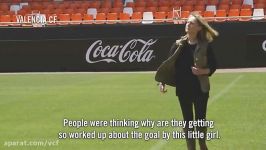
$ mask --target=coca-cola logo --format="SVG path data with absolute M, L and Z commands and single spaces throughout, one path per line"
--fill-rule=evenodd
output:
M 133 39 L 122 45 L 105 45 L 102 40 L 98 40 L 91 44 L 87 51 L 86 56 L 86 61 L 89 63 L 96 63 L 100 62 L 115 63 L 119 62 L 121 63 L 130 62 L 128 63 L 137 62 L 148 62 L 152 60 L 155 56 L 154 54 L 153 56 L 154 50 L 151 49 L 151 46 L 156 43 L 157 39 L 150 39 L 146 41 L 141 39 Z
M 262 44 L 262 48 L 266 53 L 266 40 L 264 40 L 264 42 Z

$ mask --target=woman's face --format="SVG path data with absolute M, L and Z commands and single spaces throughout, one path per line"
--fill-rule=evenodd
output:
M 191 34 L 197 34 L 202 28 L 200 24 L 198 22 L 194 16 L 190 15 L 187 21 L 185 28 L 186 33 Z

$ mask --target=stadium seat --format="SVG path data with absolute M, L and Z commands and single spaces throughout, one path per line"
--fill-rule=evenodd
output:
M 92 24 L 94 21 L 93 15 L 89 14 L 84 14 L 83 16 L 83 20 L 82 24 Z
M 170 5 L 171 5 L 169 1 L 164 0 L 160 0 L 158 3 L 158 6 L 161 7 L 170 7 Z
M 219 10 L 225 10 L 227 13 L 229 11 L 230 5 L 228 4 L 220 4 L 218 7 Z
M 250 9 L 241 9 L 240 14 L 239 22 L 240 21 L 250 21 L 251 19 L 252 14 L 252 10 Z
M 194 7 L 194 11 L 205 11 L 205 5 L 195 5 Z
M 241 9 L 252 9 L 253 5 L 245 4 L 244 3 L 241 7 Z
M 106 23 L 109 24 L 113 24 L 117 23 L 118 17 L 117 13 L 108 13 L 107 16 Z
M 190 13 L 189 11 L 181 11 L 181 18 L 183 19 L 187 19 L 189 17 Z
M 0 3 L 0 10 L 7 11 L 11 10 L 10 9 L 10 8 L 8 3 Z
M 227 13 L 227 11 L 223 9 L 219 10 L 217 10 L 216 13 L 215 21 L 218 22 L 222 22 L 226 21 Z
M 155 22 L 164 22 L 166 18 L 166 13 L 164 12 L 155 12 L 154 19 L 155 17 Z
M 101 1 L 93 1 L 91 2 L 89 7 L 92 8 L 94 8 L 99 9 L 101 4 Z
M 20 5 L 11 5 L 10 7 L 10 11 L 14 11 L 15 13 L 16 15 L 18 10 L 19 11 L 21 9 Z
M 254 9 L 264 9 L 266 5 L 266 2 L 265 4 L 263 3 L 258 3 L 254 5 Z
M 77 9 L 75 9 L 75 13 L 78 13 L 83 14 L 87 13 L 87 9 L 81 8 Z
M 215 15 L 216 13 L 216 5 L 207 5 L 206 7 L 206 11 L 210 11 L 214 12 Z
M 136 2 L 135 5 L 135 7 L 146 7 L 146 2 L 144 1 L 139 1 L 141 2 Z
M 158 7 L 158 11 L 161 12 L 165 12 L 166 13 L 171 10 L 168 8 L 170 7 L 164 6 L 160 6 L 162 7 Z
M 130 21 L 130 15 L 127 13 L 120 13 L 119 16 L 120 23 L 129 23 Z
M 231 1 L 232 5 L 237 4 L 242 5 L 243 1 L 244 0 L 233 0 Z
M 215 15 L 214 11 L 204 11 L 203 15 L 208 22 L 210 22 L 214 21 L 214 17 Z
M 173 11 L 168 11 L 167 14 L 166 18 L 167 20 L 165 21 L 169 22 L 173 22 Z
M 230 7 L 230 9 L 236 9 L 240 10 L 241 9 L 241 5 L 239 4 L 232 4 Z
M 131 17 L 133 13 L 133 8 L 131 7 L 126 7 L 123 9 L 123 13 L 126 13 L 130 15 Z
M 134 0 L 125 0 L 124 2 L 124 6 L 127 6 L 128 3 L 134 3 Z
M 182 11 L 191 11 L 189 12 L 193 11 L 193 5 L 183 5 L 182 7 Z
M 59 14 L 58 17 L 59 20 L 58 25 L 68 25 L 70 22 L 70 14 Z
M 71 24 L 81 24 L 82 20 L 82 14 L 80 13 L 73 13 L 75 14 L 71 14 Z
M 243 0 L 243 3 L 241 4 L 246 5 L 250 5 L 252 9 L 254 4 L 253 0 Z
M 110 8 L 108 9 L 112 8 L 112 2 L 110 1 L 103 1 L 101 5 L 101 8 Z
M 143 13 L 145 11 L 145 7 L 135 7 L 133 11 L 135 12 L 139 12 Z
M 157 8 L 158 7 L 158 3 L 155 1 L 147 1 L 146 3 L 146 7 L 156 7 Z
M 123 8 L 118 7 L 116 8 L 111 8 L 110 11 L 112 13 L 117 13 L 118 14 L 122 12 L 123 10 Z
M 206 5 L 206 1 L 204 0 L 200 0 L 196 1 L 195 7 L 196 6 L 203 5 L 205 6 Z
M 87 14 L 92 15 L 95 20 L 97 13 L 97 9 L 95 8 L 90 8 L 87 10 Z
M 264 19 L 264 14 L 265 16 L 264 9 L 260 8 L 258 9 L 254 9 L 253 11 L 253 15 L 252 20 L 259 20 Z
M 146 7 L 145 10 L 147 12 L 153 12 L 153 13 L 157 12 L 157 7 Z
M 95 20 L 95 24 L 104 24 L 106 21 L 106 14 L 104 13 L 97 13 Z
M 135 7 L 135 3 L 133 2 L 127 2 L 126 5 L 126 7 L 129 7 L 134 8 Z
M 11 22 L 11 16 L 7 14 L 8 15 L 1 15 L 0 18 L 0 26 L 9 26 L 9 25 Z
M 18 20 L 17 15 L 13 15 L 12 14 L 11 19 L 12 24 L 9 25 L 13 26 L 21 26 L 21 25 Z
M 207 3 L 207 5 L 216 5 L 217 6 L 219 2 L 218 0 L 208 0 Z
M 240 12 L 239 14 L 239 9 L 230 9 L 228 15 L 229 19 L 228 17 L 227 21 L 238 21 L 239 20 L 239 16 Z
M 153 18 L 154 20 L 153 16 L 154 18 L 153 13 L 154 12 L 145 12 L 144 11 L 143 16 L 142 24 L 149 24 L 153 23 Z
M 142 13 L 140 12 L 133 12 L 132 16 L 131 17 L 131 23 L 140 23 L 142 19 Z

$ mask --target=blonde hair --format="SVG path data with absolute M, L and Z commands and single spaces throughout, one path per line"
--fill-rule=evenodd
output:
M 218 36 L 219 34 L 216 30 L 212 28 L 204 18 L 197 12 L 192 12 L 190 15 L 196 18 L 196 19 L 200 26 L 202 26 L 202 30 L 200 31 L 199 32 L 197 36 L 198 40 L 203 41 L 212 42 L 214 38 Z

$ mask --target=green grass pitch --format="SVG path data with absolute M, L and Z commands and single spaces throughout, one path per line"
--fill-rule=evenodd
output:
M 95 139 L 58 139 L 58 132 L 73 132 L 90 131 L 103 132 L 107 133 L 112 131 L 121 132 L 131 131 L 148 132 L 181 130 L 181 128 L 164 127 L 151 129 L 147 127 L 142 127 L 138 129 L 119 127 L 114 128 L 108 127 L 86 127 L 78 129 L 69 127 L 63 127 L 63 119 L 66 118 L 74 120 L 82 119 L 89 120 L 103 120 L 120 119 L 143 120 L 147 119 L 156 120 L 170 120 L 174 118 L 182 120 L 182 117 L 177 97 L 176 98 L 174 88 L 168 87 L 168 91 L 165 95 L 160 93 L 154 79 L 154 73 L 79 73 L 65 74 L 0 74 L 0 150 L 12 150 L 16 149 L 29 150 L 43 149 L 66 150 L 159 150 L 185 150 L 185 140 L 181 139 L 159 140 L 155 139 L 146 141 L 142 139 L 107 139 L 103 140 Z M 219 130 L 220 139 L 213 139 L 207 142 L 210 150 L 263 150 L 266 146 L 266 73 L 216 73 L 211 78 L 211 89 L 207 115 L 207 119 L 215 121 L 215 131 Z M 58 144 L 53 146 L 8 146 L 7 143 L 11 141 L 58 141 Z

